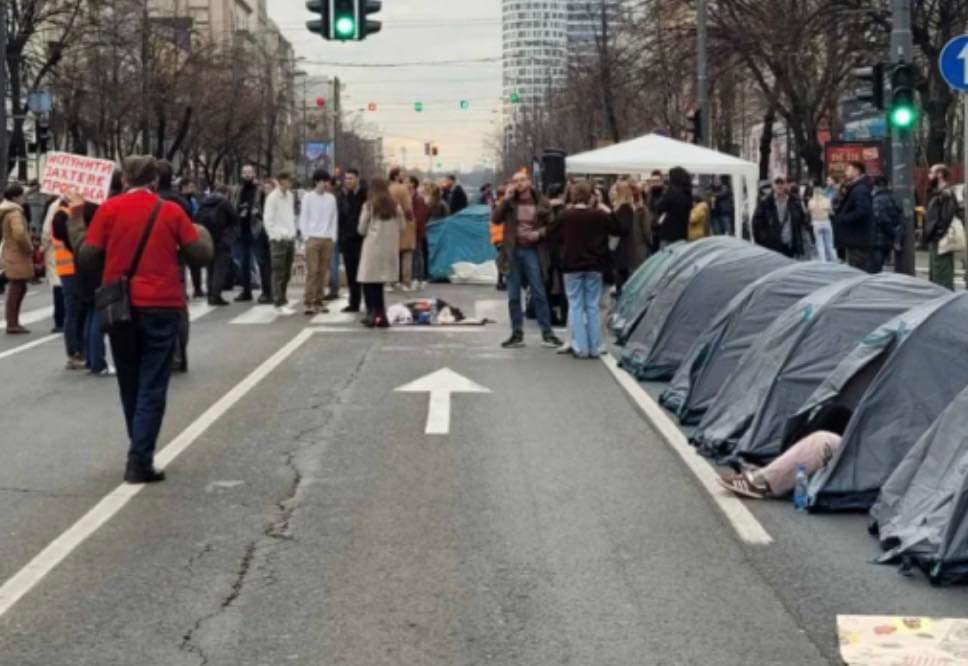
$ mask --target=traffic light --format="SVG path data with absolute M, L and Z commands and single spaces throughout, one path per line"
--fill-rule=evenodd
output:
M 882 62 L 875 65 L 852 69 L 852 74 L 855 82 L 854 101 L 870 105 L 879 110 L 885 110 L 884 86 L 885 80 L 885 66 Z
M 321 18 L 307 22 L 307 27 L 309 31 L 320 35 L 325 39 L 330 39 L 329 0 L 308 0 L 306 3 L 307 10 L 314 14 L 318 14 Z
M 329 0 L 330 8 L 330 32 L 329 39 L 336 41 L 354 41 L 359 39 L 358 6 L 358 0 Z
M 378 21 L 369 20 L 369 15 L 380 12 L 382 8 L 382 2 L 378 0 L 356 0 L 361 6 L 362 10 L 359 14 L 360 23 L 362 24 L 362 30 L 359 36 L 360 41 L 364 39 L 369 35 L 375 34 L 381 31 L 382 27 L 382 23 Z
M 891 104 L 888 116 L 891 127 L 900 130 L 909 130 L 915 127 L 918 121 L 918 111 L 915 99 L 916 71 L 913 65 L 902 63 L 894 67 L 891 72 L 891 89 L 892 93 Z
M 50 139 L 50 129 L 49 122 L 45 117 L 38 120 L 36 131 L 37 148 L 39 153 L 47 153 Z

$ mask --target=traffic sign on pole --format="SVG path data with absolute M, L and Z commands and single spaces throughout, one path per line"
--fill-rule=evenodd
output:
M 949 86 L 961 92 L 968 92 L 968 35 L 962 35 L 949 41 L 942 51 L 939 60 L 939 65 L 942 76 Z

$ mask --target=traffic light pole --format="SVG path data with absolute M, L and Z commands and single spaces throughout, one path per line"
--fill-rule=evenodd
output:
M 697 0 L 697 59 L 698 63 L 697 82 L 697 94 L 699 110 L 701 137 L 697 137 L 697 143 L 708 148 L 711 144 L 711 108 L 709 100 L 708 51 L 708 0 Z
M 901 254 L 896 259 L 895 272 L 915 275 L 916 269 L 915 236 L 914 231 L 914 137 L 912 129 L 892 128 L 892 183 L 895 195 L 903 211 L 905 222 L 905 229 Z M 895 65 L 912 63 L 913 41 L 911 26 L 911 0 L 892 0 L 893 8 L 893 25 L 890 47 L 890 64 Z

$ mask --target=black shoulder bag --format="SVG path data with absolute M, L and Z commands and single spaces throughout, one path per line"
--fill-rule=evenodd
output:
M 130 291 L 130 282 L 137 271 L 144 251 L 151 234 L 163 202 L 159 199 L 152 210 L 138 246 L 129 270 L 116 281 L 102 286 L 95 293 L 95 308 L 101 318 L 101 330 L 105 333 L 116 333 L 129 326 L 133 323 L 133 310 Z

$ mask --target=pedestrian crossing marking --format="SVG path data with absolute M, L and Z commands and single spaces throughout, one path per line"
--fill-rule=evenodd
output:
M 26 326 L 52 318 L 54 310 L 53 306 L 48 306 L 46 307 L 21 313 L 20 318 L 21 325 Z M 0 320 L 0 328 L 6 328 L 6 320 Z
M 241 315 L 231 320 L 230 324 L 235 325 L 262 325 L 274 323 L 276 319 L 280 316 L 275 306 L 269 305 L 258 305 L 253 307 Z
M 348 299 L 340 299 L 326 304 L 330 312 L 316 315 L 311 321 L 311 325 L 317 325 L 344 324 L 354 323 L 359 319 L 359 314 L 355 313 L 344 313 L 340 311 L 349 305 Z

